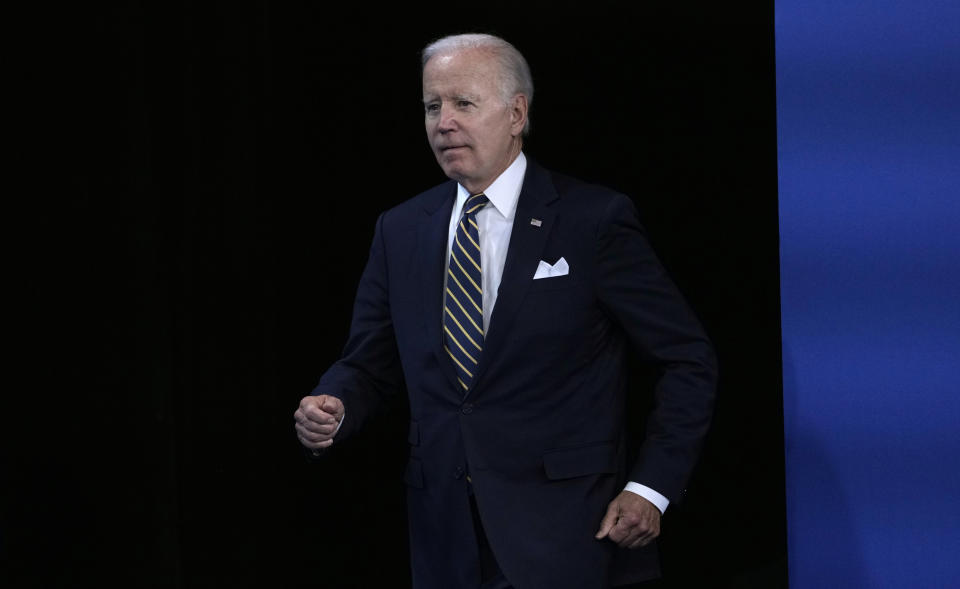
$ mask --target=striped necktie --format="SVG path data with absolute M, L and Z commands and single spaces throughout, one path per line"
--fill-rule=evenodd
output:
M 455 365 L 459 382 L 465 392 L 472 382 L 483 346 L 483 306 L 479 232 L 475 214 L 490 201 L 483 193 L 469 196 L 464 205 L 451 250 L 446 285 L 444 316 L 445 348 Z

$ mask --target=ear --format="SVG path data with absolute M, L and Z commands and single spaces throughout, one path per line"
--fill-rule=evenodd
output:
M 521 135 L 526 124 L 528 111 L 528 100 L 525 94 L 516 94 L 510 106 L 511 112 L 511 135 L 516 136 Z

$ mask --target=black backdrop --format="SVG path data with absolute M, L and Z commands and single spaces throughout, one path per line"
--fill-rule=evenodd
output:
M 409 583 L 403 502 L 404 406 L 391 407 L 377 425 L 317 466 L 304 461 L 292 431 L 292 411 L 341 350 L 356 286 L 378 212 L 444 179 L 426 145 L 421 116 L 418 50 L 431 39 L 454 32 L 488 31 L 512 40 L 530 61 L 537 89 L 526 153 L 548 167 L 619 189 L 634 198 L 665 265 L 699 314 L 718 348 L 722 375 L 715 422 L 685 503 L 672 506 L 663 520 L 662 559 L 671 586 L 785 586 L 786 550 L 780 381 L 773 4 L 684 3 L 630 10 L 556 2 L 545 8 L 520 3 L 481 10 L 475 6 L 418 5 L 389 11 L 365 5 L 332 9 L 319 3 L 220 2 L 201 5 L 131 2 L 111 8 L 39 14 L 37 33 L 24 45 L 29 64 L 16 81 L 28 91 L 33 128 L 22 146 L 30 161 L 35 210 L 24 218 L 29 334 L 23 341 L 35 385 L 14 395 L 31 400 L 27 413 L 7 411 L 2 513 L 3 575 L 15 586 L 258 586 L 403 587 Z

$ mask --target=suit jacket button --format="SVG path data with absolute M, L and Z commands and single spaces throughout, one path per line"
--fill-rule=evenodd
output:
M 454 478 L 458 480 L 462 478 L 465 473 L 465 471 L 463 467 L 457 466 L 454 472 Z
M 471 414 L 473 411 L 474 406 L 470 403 L 465 403 L 461 408 L 461 412 L 466 415 Z

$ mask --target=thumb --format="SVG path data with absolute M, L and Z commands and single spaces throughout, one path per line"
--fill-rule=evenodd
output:
M 595 537 L 597 539 L 602 539 L 606 537 L 616 524 L 619 514 L 619 508 L 616 499 L 609 504 L 606 514 L 601 523 L 600 528 Z
M 343 411 L 343 405 L 337 398 L 326 395 L 321 404 L 321 409 L 325 412 L 333 416 L 338 420 L 341 418 Z

